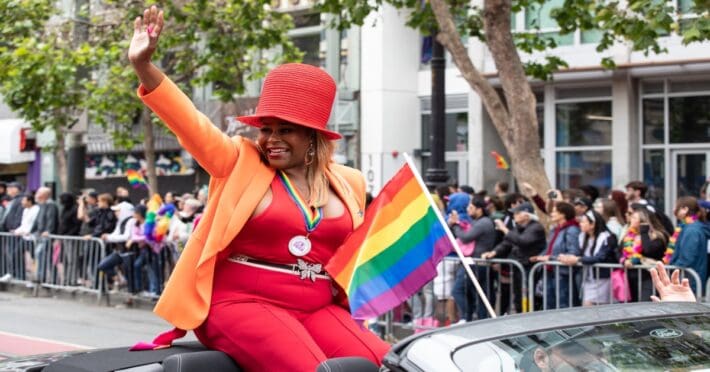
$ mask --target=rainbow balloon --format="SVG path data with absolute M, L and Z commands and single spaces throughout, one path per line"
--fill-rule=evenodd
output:
M 509 164 L 508 163 L 503 156 L 498 153 L 495 151 L 491 151 L 490 154 L 496 161 L 496 168 L 499 169 L 509 170 L 510 168 Z
M 126 171 L 126 175 L 129 183 L 134 189 L 138 188 L 142 186 L 147 188 L 147 183 L 145 179 L 142 175 L 142 174 L 135 170 L 131 169 L 130 169 Z

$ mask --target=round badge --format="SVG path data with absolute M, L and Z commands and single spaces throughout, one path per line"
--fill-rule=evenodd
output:
M 288 247 L 291 254 L 297 257 L 301 257 L 307 255 L 311 250 L 311 242 L 307 237 L 303 236 L 294 236 L 289 242 Z

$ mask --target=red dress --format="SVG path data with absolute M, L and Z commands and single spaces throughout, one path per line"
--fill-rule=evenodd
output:
M 250 266 L 228 260 L 229 256 L 242 255 L 258 260 L 278 264 L 295 264 L 298 257 L 289 254 L 288 243 L 295 236 L 307 234 L 302 214 L 277 175 L 271 183 L 272 201 L 265 211 L 248 221 L 238 235 L 220 255 L 216 268 L 210 310 L 206 320 L 195 332 L 200 341 L 208 347 L 228 353 L 245 371 L 314 371 L 321 362 L 329 358 L 348 356 L 362 356 L 378 364 L 389 349 L 388 344 L 354 322 L 346 310 L 334 304 L 334 289 L 330 279 L 318 278 L 314 281 L 297 275 Z M 351 217 L 345 210 L 341 216 L 323 219 L 309 237 L 312 244 L 311 252 L 300 258 L 310 263 L 325 265 L 352 229 Z

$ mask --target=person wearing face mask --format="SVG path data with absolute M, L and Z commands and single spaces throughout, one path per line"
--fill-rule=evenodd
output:
M 160 336 L 151 346 L 162 346 L 192 330 L 206 347 L 226 352 L 245 371 L 311 371 L 330 357 L 359 356 L 379 365 L 390 346 L 351 318 L 344 293 L 323 269 L 347 236 L 363 222 L 365 203 L 365 181 L 360 171 L 333 163 L 334 141 L 341 135 L 326 129 L 336 91 L 336 84 L 324 70 L 306 64 L 284 64 L 273 69 L 266 76 L 255 114 L 237 118 L 240 122 L 260 128 L 256 143 L 239 136 L 229 137 L 212 124 L 206 116 L 198 112 L 191 101 L 151 61 L 164 25 L 163 13 L 153 6 L 136 19 L 128 57 L 141 83 L 138 94 L 145 104 L 159 116 L 187 150 L 211 176 L 207 205 L 198 226 L 190 238 L 155 308 L 156 313 L 174 325 L 177 329 Z

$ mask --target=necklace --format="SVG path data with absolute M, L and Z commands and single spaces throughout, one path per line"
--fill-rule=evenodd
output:
M 297 257 L 301 257 L 307 255 L 311 250 L 311 243 L 308 236 L 314 231 L 322 220 L 323 212 L 323 207 L 315 208 L 308 205 L 302 197 L 294 185 L 288 177 L 283 171 L 278 171 L 279 178 L 284 185 L 289 195 L 299 209 L 304 219 L 306 235 L 297 235 L 291 238 L 288 244 L 289 253 Z

